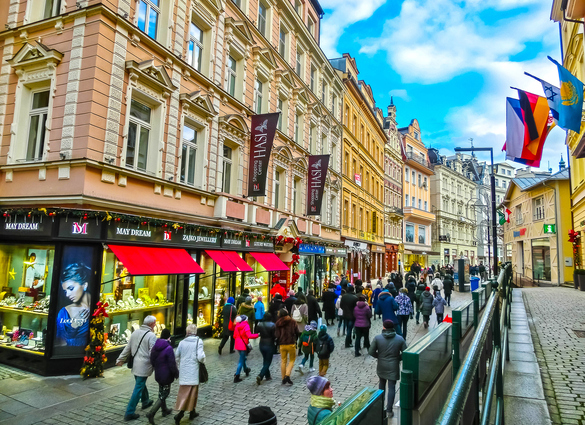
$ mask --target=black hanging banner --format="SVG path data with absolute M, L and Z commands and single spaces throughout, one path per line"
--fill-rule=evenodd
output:
M 311 155 L 309 158 L 309 164 L 307 194 L 307 215 L 321 215 L 321 210 L 325 183 L 328 167 L 330 155 Z
M 274 139 L 280 112 L 257 115 L 253 115 L 251 121 L 251 140 L 249 161 L 248 174 L 248 196 L 266 196 L 266 186 L 268 166 Z

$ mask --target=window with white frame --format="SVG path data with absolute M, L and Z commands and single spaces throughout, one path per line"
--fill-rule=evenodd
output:
M 279 112 L 280 113 L 278 118 L 277 127 L 278 130 L 283 131 L 283 117 L 284 103 L 283 99 L 279 97 L 277 100 L 277 112 Z
M 413 171 L 411 173 L 412 178 L 411 182 L 414 186 L 416 183 L 416 173 L 417 172 Z
M 299 113 L 298 112 L 295 116 L 294 137 L 295 143 L 302 146 L 303 142 L 304 120 L 303 115 Z
M 230 147 L 224 144 L 223 149 L 223 164 L 222 187 L 222 192 L 231 193 L 232 187 L 232 182 L 233 160 L 233 149 Z
M 262 2 L 259 2 L 258 13 L 258 29 L 260 33 L 266 37 L 267 35 L 266 28 L 267 30 L 267 9 L 266 5 Z
M 149 141 L 150 137 L 152 109 L 148 106 L 132 98 L 131 102 L 129 122 L 128 133 L 128 139 L 126 153 L 126 158 L 125 162 L 127 167 L 141 171 L 146 171 L 148 162 Z
M 428 211 L 428 201 L 425 201 L 424 204 L 424 211 Z
M 331 206 L 330 210 L 331 214 L 331 219 L 330 224 L 333 226 L 338 226 L 337 216 L 338 208 L 337 196 L 332 194 L 331 199 Z
M 46 138 L 46 123 L 48 114 L 48 110 L 50 98 L 50 90 L 45 90 L 32 93 L 32 103 L 30 107 L 28 120 L 29 124 L 28 129 L 28 134 L 26 154 L 26 161 L 38 161 L 42 160 Z
M 314 32 L 315 24 L 314 20 L 310 17 L 309 17 L 307 25 L 308 30 L 310 34 L 314 37 L 315 37 Z
M 202 72 L 203 46 L 203 42 L 204 32 L 200 26 L 193 22 L 190 23 L 189 38 L 187 58 L 187 62 L 194 68 L 200 72 Z
M 334 93 L 332 96 L 331 112 L 336 119 L 336 111 L 337 97 Z
M 233 3 L 237 6 L 239 7 L 237 8 L 241 8 L 241 0 L 232 0 Z
M 408 182 L 409 182 L 409 169 L 407 168 L 405 168 L 405 181 Z
M 295 214 L 299 214 L 301 210 L 301 201 L 302 197 L 301 188 L 301 179 L 297 177 L 295 177 L 293 182 L 292 211 Z
M 35 22 L 40 20 L 47 19 L 52 17 L 57 16 L 61 13 L 61 0 L 29 0 L 28 2 L 25 23 Z
M 313 155 L 317 153 L 317 145 L 316 130 L 316 126 L 311 125 L 310 127 L 309 138 L 309 153 Z
M 419 197 L 418 202 L 418 209 L 422 209 L 422 201 Z
M 296 59 L 296 72 L 298 76 L 304 79 L 303 64 L 304 55 L 302 51 L 298 45 L 297 44 Z
M 321 100 L 324 105 L 327 106 L 327 102 L 326 101 L 327 97 L 328 87 L 327 83 L 323 81 L 322 88 L 322 95 Z
M 426 227 L 424 226 L 419 225 L 418 228 L 418 243 L 421 244 L 426 244 Z
M 411 198 L 411 205 L 412 207 L 416 207 L 416 199 L 413 195 Z
M 137 24 L 138 28 L 152 38 L 157 39 L 157 34 L 159 17 L 161 12 L 160 7 L 160 0 L 138 0 L 137 13 Z
M 195 185 L 195 173 L 197 161 L 197 146 L 198 132 L 195 127 L 189 124 L 185 124 L 183 127 L 183 136 L 181 152 L 180 182 L 190 185 Z
M 521 205 L 517 205 L 515 209 L 515 220 L 516 224 L 522 224 L 523 220 L 522 213 L 522 207 Z
M 284 170 L 280 169 L 276 169 L 274 175 L 274 198 L 273 202 L 276 209 L 285 209 L 285 184 L 284 180 L 285 174 Z
M 534 220 L 541 220 L 545 218 L 544 199 L 544 197 L 540 196 L 542 197 L 535 198 L 533 201 L 533 214 Z
M 254 97 L 255 104 L 254 109 L 256 113 L 257 114 L 261 114 L 263 110 L 264 96 L 263 90 L 264 92 L 263 83 L 258 79 L 255 80 Z
M 281 24 L 280 26 L 279 35 L 279 52 L 282 57 L 286 60 L 288 60 L 288 32 L 285 27 Z
M 314 65 L 311 65 L 310 70 L 310 87 L 311 91 L 315 92 L 316 86 L 316 71 Z
M 234 98 L 236 94 L 237 72 L 237 62 L 230 54 L 228 57 L 226 70 L 227 74 L 227 90 L 229 94 Z
M 331 146 L 332 168 L 336 171 L 338 171 L 337 157 L 338 155 L 338 147 L 335 139 L 333 139 L 331 145 Z
M 295 10 L 298 15 L 302 18 L 303 14 L 303 5 L 301 0 L 295 0 L 294 5 L 295 3 Z

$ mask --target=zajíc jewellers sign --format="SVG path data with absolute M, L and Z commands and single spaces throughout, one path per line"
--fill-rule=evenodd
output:
M 116 222 L 108 224 L 107 233 L 107 240 L 125 241 L 186 246 L 195 247 L 220 247 L 220 238 L 218 232 L 214 233 L 202 230 L 165 228 L 133 223 Z

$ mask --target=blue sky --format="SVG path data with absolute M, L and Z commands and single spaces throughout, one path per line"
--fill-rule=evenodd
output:
M 448 153 L 455 146 L 470 146 L 469 138 L 474 138 L 474 146 L 493 146 L 496 160 L 505 160 L 501 148 L 505 140 L 505 97 L 518 97 L 511 85 L 542 95 L 542 85 L 524 75 L 525 71 L 558 85 L 558 74 L 555 66 L 546 59 L 547 54 L 560 61 L 559 24 L 550 21 L 551 0 L 320 0 L 326 14 L 322 23 L 321 46 L 329 58 L 337 57 L 346 52 L 356 58 L 361 78 L 372 86 L 377 106 L 385 111 L 393 95 L 400 126 L 406 126 L 413 117 L 419 120 L 425 145 L 440 148 L 442 153 Z M 565 132 L 557 128 L 551 132 L 545 146 L 541 168 L 552 167 L 556 172 L 561 152 L 566 161 Z

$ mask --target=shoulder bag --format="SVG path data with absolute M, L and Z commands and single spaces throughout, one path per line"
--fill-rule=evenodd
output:
M 133 368 L 134 358 L 138 351 L 144 338 L 150 331 L 146 331 L 148 332 L 145 332 L 140 341 L 136 351 L 134 354 L 130 353 L 130 354 L 127 361 L 127 366 L 130 370 L 131 369 Z
M 204 383 L 208 381 L 208 372 L 205 363 L 201 362 L 198 359 L 199 369 L 199 383 Z M 198 346 L 200 341 L 199 337 L 197 342 L 196 357 L 198 352 Z

